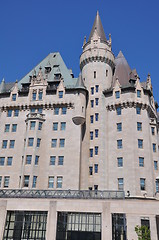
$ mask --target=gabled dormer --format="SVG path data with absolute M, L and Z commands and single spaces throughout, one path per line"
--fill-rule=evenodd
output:
M 17 79 L 11 91 L 11 94 L 10 95 L 11 101 L 16 101 L 18 97 L 18 82 Z

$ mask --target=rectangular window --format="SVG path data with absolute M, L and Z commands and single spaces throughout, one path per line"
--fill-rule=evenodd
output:
M 143 148 L 143 140 L 142 139 L 138 139 L 138 148 L 141 149 Z
M 98 185 L 94 185 L 94 190 L 97 191 L 98 191 Z
M 33 176 L 33 179 L 32 188 L 36 188 L 37 182 L 37 176 Z
M 17 94 L 12 94 L 12 101 L 16 101 L 16 98 Z
M 94 92 L 94 87 L 91 87 L 91 93 L 93 96 Z
M 35 128 L 36 122 L 35 121 L 31 121 L 30 124 L 30 130 L 34 130 Z
M 98 164 L 94 164 L 94 173 L 98 173 Z
M 29 180 L 30 176 L 28 175 L 24 175 L 24 180 L 23 187 L 29 187 Z
M 98 138 L 99 132 L 99 130 L 97 129 L 95 129 L 95 138 Z
M 54 177 L 53 176 L 49 176 L 48 183 L 48 188 L 54 188 Z
M 59 156 L 58 159 L 58 165 L 63 165 L 64 161 L 64 156 Z
M 139 157 L 139 167 L 144 167 L 144 158 L 143 157 Z
M 137 131 L 142 131 L 142 123 L 141 122 L 137 122 Z
M 41 139 L 39 138 L 37 138 L 37 147 L 40 147 Z
M 2 186 L 2 176 L 0 176 L 0 189 Z
M 14 117 L 18 117 L 19 115 L 19 109 L 15 109 L 14 112 Z
M 140 98 L 141 98 L 141 90 L 137 90 L 137 97 Z
M 10 143 L 9 148 L 14 148 L 15 142 L 15 140 L 10 140 Z
M 121 107 L 117 107 L 116 110 L 117 115 L 121 115 Z
M 94 100 L 91 100 L 91 108 L 95 107 L 94 106 Z
M 118 140 L 117 141 L 117 148 L 120 149 L 123 147 L 122 144 L 122 139 Z
M 148 218 L 144 218 L 142 219 L 141 220 L 141 226 L 145 226 L 149 228 L 147 229 L 150 229 L 150 222 Z
M 4 166 L 5 161 L 5 157 L 0 157 L 0 166 Z
M 32 155 L 27 155 L 26 158 L 26 164 L 31 164 L 32 159 Z
M 94 119 L 94 116 L 92 114 L 90 117 L 90 123 L 93 123 Z
M 38 108 L 37 111 L 40 115 L 43 111 L 43 108 Z
M 156 161 L 154 161 L 154 170 L 158 170 L 158 162 Z
M 7 112 L 7 117 L 11 117 L 12 115 L 12 110 L 9 109 Z
M 90 134 L 90 140 L 93 140 L 93 131 L 91 131 Z
M 118 157 L 117 159 L 117 163 L 118 167 L 123 167 L 123 158 L 122 157 Z
M 63 131 L 66 130 L 66 122 L 61 122 L 61 128 L 59 128 Z
M 9 187 L 9 183 L 10 177 L 9 176 L 5 176 L 4 179 L 4 188 L 8 188 Z
M 145 190 L 146 189 L 145 186 L 145 179 L 144 178 L 140 178 L 140 190 Z
M 136 107 L 136 114 L 141 115 L 141 107 Z
M 43 96 L 43 92 L 41 91 L 39 91 L 38 95 L 38 99 L 41 100 L 42 100 Z
M 7 144 L 8 140 L 3 140 L 2 144 L 2 148 L 5 149 L 7 148 Z
M 10 124 L 5 124 L 5 128 L 4 132 L 9 132 L 10 128 Z
M 34 92 L 32 94 L 32 100 L 35 101 L 36 99 L 36 94 L 38 93 Z
M 63 178 L 64 177 L 57 177 L 57 186 L 55 187 L 59 188 L 62 188 Z
M 59 98 L 63 98 L 63 91 L 59 91 Z
M 94 71 L 94 80 L 96 77 L 96 71 Z
M 93 157 L 93 149 L 90 149 L 90 157 Z
M 57 131 L 58 129 L 58 122 L 54 122 L 53 125 L 53 131 Z
M 99 92 L 99 85 L 95 85 L 96 94 L 97 93 Z
M 36 155 L 35 158 L 35 165 L 38 165 L 39 161 L 39 156 Z
M 98 154 L 99 147 L 97 146 L 95 146 L 95 155 L 99 155 Z
M 152 135 L 155 135 L 155 127 L 151 127 L 151 131 Z
M 28 145 L 29 147 L 33 146 L 34 138 L 28 138 Z
M 122 240 L 120 239 L 126 240 L 127 238 L 127 227 L 126 218 L 126 214 L 118 213 L 113 213 L 112 216 L 112 240 Z
M 12 132 L 16 132 L 17 130 L 17 124 L 12 124 Z
M 151 144 L 153 145 L 153 152 L 156 152 L 156 144 L 155 143 Z
M 95 105 L 98 106 L 99 104 L 99 98 L 95 98 Z
M 156 191 L 158 194 L 159 190 L 159 179 L 156 179 Z
M 56 157 L 57 156 L 50 156 L 50 165 L 55 165 Z
M 42 126 L 43 124 L 44 123 L 40 122 L 39 121 L 38 130 L 42 130 Z
M 118 190 L 119 190 L 123 191 L 124 189 L 124 179 L 122 178 L 118 178 Z
M 53 148 L 57 147 L 57 139 L 52 139 L 51 146 Z
M 118 99 L 120 98 L 120 91 L 115 91 L 115 98 Z
M 122 131 L 122 123 L 117 123 L 117 130 L 118 132 Z
M 91 165 L 89 168 L 89 175 L 93 175 L 93 167 Z
M 65 139 L 60 139 L 59 146 L 60 147 L 65 147 Z
M 95 121 L 98 121 L 99 119 L 99 113 L 95 113 Z
M 59 113 L 59 109 L 60 108 L 56 107 L 54 109 L 54 115 L 58 115 Z
M 66 115 L 67 111 L 67 108 L 66 107 L 62 107 L 62 114 L 65 115 Z
M 36 108 L 35 110 L 35 108 L 31 108 L 30 111 L 31 113 L 35 113 Z
M 7 157 L 7 166 L 11 166 L 12 164 L 13 157 Z

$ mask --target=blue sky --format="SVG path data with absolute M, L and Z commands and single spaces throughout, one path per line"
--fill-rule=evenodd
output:
M 159 102 L 158 58 L 159 52 L 159 0 L 154 0 L 150 1 L 146 0 L 135 0 L 131 1 L 125 0 L 115 0 L 111 1 L 103 0 L 66 0 L 9 0 L 0 1 L 0 81 L 4 77 L 7 82 L 12 82 L 17 79 L 19 80 L 31 70 L 31 69 L 51 52 L 59 51 L 61 54 L 68 68 L 72 68 L 75 76 L 77 77 L 79 73 L 79 58 L 82 51 L 82 45 L 85 34 L 88 39 L 94 20 L 97 11 L 98 9 L 107 38 L 110 32 L 112 35 L 112 50 L 116 56 L 121 49 L 131 68 L 136 68 L 142 82 L 146 79 L 149 72 L 151 75 L 155 99 Z

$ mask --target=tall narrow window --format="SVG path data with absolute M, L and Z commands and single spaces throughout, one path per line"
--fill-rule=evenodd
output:
M 94 164 L 94 173 L 98 173 L 98 164 Z
M 94 106 L 94 100 L 91 100 L 91 108 L 95 107 Z
M 96 94 L 97 93 L 99 92 L 99 85 L 95 85 Z
M 94 119 L 94 116 L 92 114 L 90 117 L 90 123 L 93 123 Z
M 12 115 L 12 110 L 9 109 L 7 112 L 7 117 L 11 117 Z
M 65 115 L 66 115 L 67 111 L 67 108 L 66 107 L 62 107 L 62 114 Z
M 32 188 L 36 188 L 37 182 L 37 176 L 33 176 L 33 179 Z
M 118 178 L 118 190 L 122 190 L 123 192 L 124 188 L 124 179 L 122 178 Z
M 28 138 L 28 144 L 29 148 L 31 146 L 33 146 L 34 140 L 34 138 Z
M 37 138 L 37 147 L 41 147 L 40 146 L 41 139 L 39 138 Z
M 48 188 L 54 188 L 54 177 L 53 176 L 49 176 L 48 183 Z
M 57 139 L 52 139 L 51 146 L 53 148 L 55 148 L 57 145 Z
M 39 121 L 38 130 L 42 130 L 42 124 L 44 123 L 40 122 Z
M 137 97 L 140 98 L 141 98 L 141 90 L 137 90 Z
M 151 131 L 152 135 L 155 135 L 155 127 L 151 127 Z
M 59 113 L 59 109 L 60 108 L 56 107 L 54 109 L 54 115 L 58 115 Z
M 60 147 L 65 147 L 65 139 L 60 139 L 59 146 Z
M 95 105 L 98 106 L 99 104 L 99 98 L 95 98 Z
M 93 131 L 91 131 L 90 134 L 90 140 L 93 140 Z
M 94 92 L 94 87 L 91 87 L 91 93 L 93 96 Z
M 12 132 L 16 132 L 17 130 L 17 124 L 12 124 Z
M 56 157 L 57 156 L 50 156 L 50 165 L 55 165 Z
M 123 167 L 123 158 L 122 157 L 118 157 L 117 159 L 117 163 L 118 167 Z
M 89 168 L 89 175 L 93 175 L 93 167 L 91 165 Z
M 122 123 L 117 123 L 117 130 L 118 132 L 122 131 Z
M 143 148 L 143 140 L 142 139 L 138 139 L 138 148 L 141 149 Z
M 16 101 L 16 98 L 17 94 L 12 94 L 12 101 Z
M 96 77 L 96 71 L 94 71 L 94 80 Z
M 63 91 L 59 91 L 59 98 L 63 98 Z
M 10 126 L 10 124 L 5 124 L 5 128 L 4 132 L 9 132 Z
M 13 157 L 7 157 L 7 166 L 11 166 L 12 164 Z
M 158 162 L 156 161 L 154 161 L 154 170 L 158 170 Z
M 57 186 L 55 187 L 59 188 L 62 188 L 63 178 L 64 177 L 57 177 Z
M 139 167 L 144 167 L 144 158 L 143 157 L 139 157 Z
M 7 144 L 8 140 L 3 140 L 2 144 L 2 148 L 5 149 L 7 148 Z
M 136 107 L 136 114 L 141 115 L 141 107 Z
M 10 140 L 10 143 L 9 148 L 14 148 L 15 142 L 15 140 Z
M 93 157 L 93 149 L 91 147 L 90 152 L 90 157 Z
M 99 113 L 95 113 L 95 121 L 98 121 L 99 119 Z
M 99 130 L 97 129 L 95 129 L 95 138 L 98 138 L 99 132 Z
M 35 90 L 32 94 L 32 100 L 35 101 L 36 99 L 36 92 Z
M 108 70 L 106 70 L 106 78 L 108 75 Z
M 66 122 L 61 122 L 61 126 L 60 130 L 62 130 L 62 131 L 66 130 Z
M 153 152 L 156 152 L 156 144 L 154 143 L 152 144 L 153 148 Z
M 31 164 L 32 159 L 32 155 L 27 155 L 26 158 L 26 164 Z
M 64 156 L 59 156 L 58 159 L 58 165 L 63 165 L 64 161 Z
M 122 144 L 122 139 L 118 140 L 117 141 L 117 148 L 120 149 L 123 147 Z
M 18 117 L 19 115 L 19 109 L 15 109 L 14 112 L 14 117 Z
M 23 187 L 29 187 L 29 182 L 30 176 L 28 175 L 24 175 L 24 180 Z
M 31 121 L 30 124 L 30 130 L 34 130 L 35 128 L 36 122 L 35 121 Z
M 146 189 L 145 184 L 145 179 L 144 178 L 140 178 L 140 190 L 145 190 Z
M 4 179 L 4 188 L 8 188 L 9 186 L 10 177 L 9 176 L 5 176 Z
M 35 158 L 35 165 L 38 165 L 39 161 L 39 156 L 36 155 Z
M 0 166 L 4 166 L 5 158 L 6 157 L 0 157 Z
M 58 122 L 54 122 L 53 125 L 53 131 L 57 131 L 58 129 Z
M 42 100 L 43 96 L 43 92 L 40 90 L 38 95 L 38 99 L 41 100 Z
M 95 155 L 99 155 L 98 154 L 99 147 L 97 146 L 95 146 Z
M 142 123 L 141 122 L 137 122 L 137 131 L 142 131 Z
M 116 110 L 117 115 L 121 115 L 121 107 L 117 107 Z
M 119 99 L 120 97 L 120 91 L 115 91 L 115 95 L 116 99 Z

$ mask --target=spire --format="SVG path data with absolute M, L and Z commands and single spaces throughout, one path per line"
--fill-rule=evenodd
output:
M 99 14 L 98 10 L 96 16 L 91 32 L 88 40 L 89 41 L 91 41 L 91 37 L 92 38 L 95 31 L 96 30 L 98 34 L 101 39 L 102 40 L 106 42 L 107 41 L 106 38 L 102 24 Z

